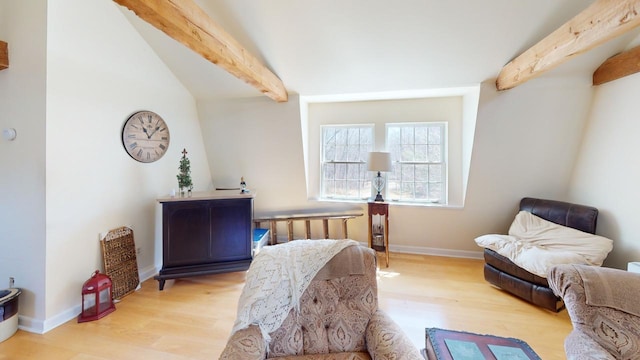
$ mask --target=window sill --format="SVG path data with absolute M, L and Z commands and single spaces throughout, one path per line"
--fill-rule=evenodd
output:
M 454 209 L 464 209 L 463 205 L 449 204 L 434 203 L 420 202 L 406 202 L 394 200 L 389 201 L 384 201 L 391 205 L 414 207 L 429 208 Z M 366 204 L 369 202 L 373 201 L 373 199 L 363 199 L 359 200 L 345 199 L 316 198 L 315 198 L 310 200 L 322 203 L 334 203 L 357 204 Z

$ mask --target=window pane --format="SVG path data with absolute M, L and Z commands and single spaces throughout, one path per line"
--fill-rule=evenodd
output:
M 429 127 L 428 136 L 428 143 L 431 144 L 441 144 L 442 127 Z
M 401 150 L 400 161 L 414 161 L 415 157 L 414 152 L 414 146 L 415 145 L 412 144 L 408 145 L 401 145 Z
M 429 201 L 438 202 L 439 202 L 442 197 L 442 185 L 439 183 L 430 183 L 429 186 Z
M 396 200 L 431 201 L 434 199 L 438 201 L 445 198 L 443 192 L 445 188 L 446 175 L 444 171 L 445 153 L 445 125 L 441 123 L 417 123 L 413 124 L 387 124 L 387 148 L 391 153 L 394 170 L 388 174 L 387 197 Z
M 388 180 L 392 181 L 396 180 L 400 180 L 401 176 L 400 172 L 401 170 L 401 166 L 397 164 L 393 164 L 392 169 L 392 171 L 387 174 L 387 176 Z
M 391 158 L 392 162 L 396 162 L 401 161 L 401 145 L 397 144 L 389 146 L 388 145 L 388 150 L 391 154 Z
M 336 133 L 335 140 L 338 145 L 346 145 L 347 141 L 347 129 L 341 128 L 337 129 L 336 128 Z
M 401 197 L 400 186 L 398 181 L 388 181 L 387 183 L 387 187 L 386 191 L 387 193 L 387 197 L 394 199 L 397 199 Z
M 371 180 L 365 164 L 368 154 L 373 149 L 373 126 L 356 125 L 356 126 L 322 126 L 321 172 L 322 171 L 320 188 L 322 197 L 336 197 L 340 198 L 361 199 L 369 197 L 371 193 Z
M 402 127 L 401 130 L 401 144 L 414 144 L 414 128 L 412 127 Z
M 402 185 L 402 197 L 405 198 L 413 198 L 414 190 L 414 183 L 412 182 L 403 182 Z
M 337 161 L 346 161 L 347 159 L 347 150 L 346 146 L 342 145 L 337 145 L 336 148 L 336 152 L 334 160 Z
M 415 164 L 415 171 L 414 175 L 416 181 L 424 181 L 424 182 L 428 181 L 428 172 L 429 166 L 427 165 L 421 165 L 417 164 L 416 166 Z
M 428 181 L 433 183 L 434 182 L 442 182 L 442 166 L 440 165 L 429 165 L 429 174 Z
M 335 144 L 335 137 L 336 129 L 334 128 L 330 128 L 327 127 L 323 128 L 323 142 L 324 144 L 333 143 Z
M 347 173 L 346 178 L 350 180 L 358 180 L 359 170 L 359 164 L 348 164 L 346 165 L 347 169 Z
M 335 194 L 339 196 L 343 196 L 347 195 L 346 180 L 335 181 L 336 185 Z
M 348 196 L 351 197 L 355 198 L 359 197 L 360 183 L 359 181 L 355 180 L 348 180 L 347 183 Z
M 402 181 L 404 182 L 411 181 L 411 183 L 414 179 L 414 165 L 407 164 L 403 164 L 401 167 L 401 171 Z
M 428 161 L 431 162 L 442 162 L 442 158 L 441 147 L 440 145 L 428 145 Z
M 421 199 L 423 200 L 428 199 L 428 186 L 426 182 L 416 182 L 415 185 L 415 198 L 417 199 Z
M 359 143 L 362 144 L 366 144 L 370 145 L 373 144 L 373 137 L 372 128 L 360 128 L 359 130 L 360 136 Z
M 325 194 L 325 196 L 331 196 L 335 194 L 335 181 L 331 180 L 325 180 L 323 183 L 323 194 Z
M 363 144 L 365 145 L 360 145 L 359 150 L 359 156 L 358 161 L 364 161 L 366 162 L 368 158 L 368 154 L 371 150 L 371 144 Z
M 415 161 L 424 162 L 428 161 L 427 150 L 428 149 L 427 145 L 415 145 Z
M 423 126 L 419 127 L 416 127 L 415 132 L 415 144 L 427 144 L 428 134 L 428 128 Z
M 347 144 L 354 144 L 359 143 L 360 133 L 359 128 L 348 128 L 347 131 Z
M 330 180 L 334 179 L 335 175 L 335 165 L 333 164 L 324 164 L 323 167 L 323 174 L 324 179 L 328 179 Z
M 360 146 L 356 144 L 357 145 L 349 145 L 345 148 L 347 148 L 347 156 L 346 160 L 356 162 L 360 161 Z
M 346 164 L 336 164 L 336 172 L 335 179 L 338 180 L 342 180 L 346 179 Z
M 396 126 L 392 126 L 394 127 L 388 127 L 387 130 L 387 143 L 388 147 L 396 145 L 400 143 L 400 128 Z

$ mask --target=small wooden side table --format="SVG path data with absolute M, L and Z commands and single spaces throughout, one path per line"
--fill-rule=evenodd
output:
M 384 252 L 386 257 L 386 267 L 389 267 L 389 238 L 388 234 L 389 230 L 389 210 L 388 203 L 384 202 L 368 202 L 368 223 L 369 227 L 368 234 L 368 246 L 379 252 Z

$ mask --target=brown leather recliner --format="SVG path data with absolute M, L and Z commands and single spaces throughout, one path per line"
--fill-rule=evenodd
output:
M 520 267 L 507 258 L 489 249 L 484 249 L 485 264 L 484 269 L 484 278 L 490 283 L 512 294 L 529 302 L 555 312 L 560 311 L 564 306 L 561 298 L 555 295 L 553 291 L 549 286 L 547 279 L 531 273 Z M 598 213 L 598 209 L 593 207 L 552 200 L 548 200 L 524 197 L 521 201 L 519 209 L 526 211 L 551 222 L 590 233 L 595 234 Z

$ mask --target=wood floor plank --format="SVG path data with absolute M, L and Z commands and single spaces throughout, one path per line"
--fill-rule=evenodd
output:
M 225 345 L 236 316 L 237 303 L 245 278 L 244 271 L 166 281 L 165 291 L 159 291 L 156 280 L 147 280 L 142 284 L 141 289 L 125 297 L 116 305 L 117 311 L 100 320 L 81 324 L 71 321 L 43 335 L 34 334 L 19 330 L 14 336 L 0 344 L 0 359 L 60 359 L 83 360 L 125 359 L 161 359 L 174 360 L 197 359 L 217 359 Z M 552 313 L 520 300 L 488 284 L 483 278 L 483 262 L 479 260 L 391 253 L 390 267 L 380 269 L 378 278 L 379 305 L 403 328 L 417 348 L 424 348 L 425 328 L 436 327 L 524 339 L 543 359 L 565 359 L 563 343 L 572 328 L 566 311 Z M 382 253 L 378 260 L 383 262 Z

